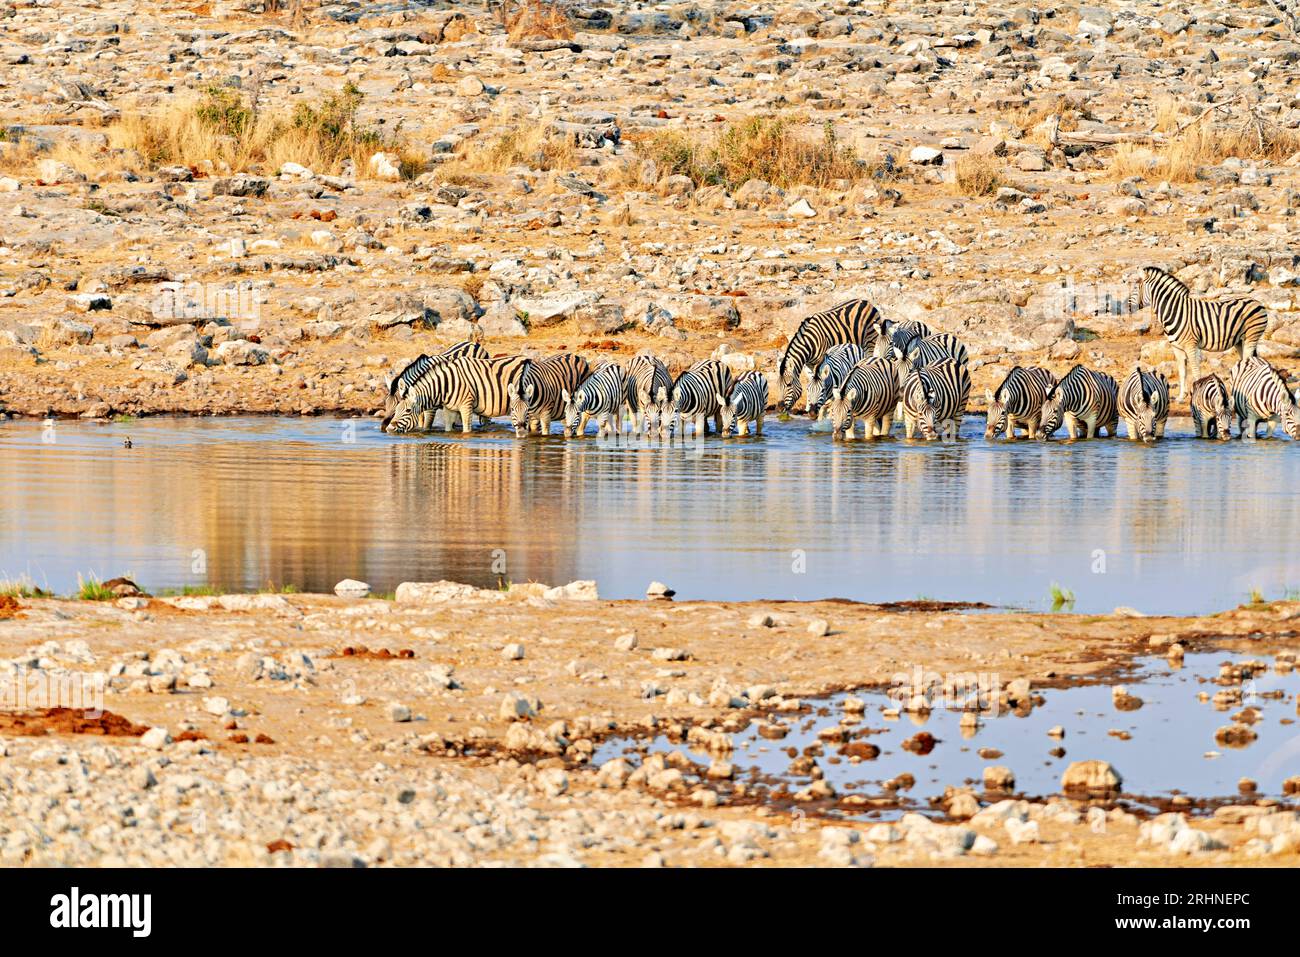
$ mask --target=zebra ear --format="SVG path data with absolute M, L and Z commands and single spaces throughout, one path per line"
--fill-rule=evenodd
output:
M 847 395 L 847 400 L 851 403 L 855 402 L 858 397 L 858 391 L 856 387 L 850 389 Z
M 660 386 L 657 396 L 657 401 L 661 403 L 668 401 L 668 391 L 664 386 Z
M 836 386 L 832 391 L 832 396 L 834 400 L 838 401 L 842 398 L 843 388 L 840 386 Z
M 567 389 L 563 389 L 561 395 L 562 393 L 562 399 L 565 404 L 569 404 L 571 401 L 571 394 Z
M 721 406 L 727 404 L 726 399 L 720 392 L 715 392 L 715 397 L 717 401 Z
M 995 401 L 993 392 L 989 389 L 986 389 L 985 392 L 986 401 L 991 404 Z

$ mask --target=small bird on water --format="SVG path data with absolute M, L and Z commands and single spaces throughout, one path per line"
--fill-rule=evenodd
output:
M 133 445 L 131 438 L 127 437 L 123 442 L 123 447 L 127 449 L 132 449 Z

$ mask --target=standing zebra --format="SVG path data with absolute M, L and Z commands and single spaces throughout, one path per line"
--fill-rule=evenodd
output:
M 528 361 L 508 388 L 511 421 L 517 437 L 524 437 L 530 430 L 549 435 L 551 422 L 562 418 L 564 411 L 563 392 L 575 390 L 592 372 L 586 359 L 574 353 L 563 352 L 539 361 Z
M 1213 301 L 1195 298 L 1185 284 L 1170 274 L 1154 266 L 1143 268 L 1137 287 L 1129 301 L 1130 308 L 1136 309 L 1150 303 L 1175 354 L 1179 377 L 1179 402 L 1187 396 L 1188 366 L 1190 360 L 1191 380 L 1199 379 L 1202 350 L 1221 352 L 1236 347 L 1239 360 L 1252 358 L 1268 324 L 1268 312 L 1262 304 L 1249 298 L 1238 298 Z
M 385 419 L 381 427 L 385 426 L 396 405 L 405 398 L 410 388 L 432 367 L 462 357 L 491 358 L 487 350 L 476 341 L 466 340 L 454 344 L 441 352 L 434 355 L 421 354 L 400 370 L 389 383 L 385 407 Z M 425 412 L 421 424 L 422 429 L 429 429 L 438 409 L 432 409 Z
M 987 411 L 985 439 L 990 441 L 1005 432 L 1008 439 L 1015 439 L 1017 427 L 1025 428 L 1026 437 L 1032 438 L 1039 425 L 1042 407 L 1049 391 L 1057 382 L 1056 377 L 1048 370 L 1036 367 L 1026 367 L 1014 366 L 995 391 L 986 390 Z
M 894 349 L 900 350 L 900 354 L 906 354 L 908 347 L 914 340 L 931 336 L 933 331 L 921 320 L 910 320 L 898 321 L 886 320 L 881 323 L 880 332 L 874 344 L 873 355 L 878 358 L 890 355 Z
M 857 363 L 868 357 L 868 351 L 863 347 L 855 343 L 847 343 L 834 346 L 829 349 L 813 375 L 806 396 L 806 411 L 820 420 L 826 414 L 826 403 L 833 389 L 842 383 Z
M 788 414 L 802 393 L 801 376 L 805 368 L 814 370 L 832 345 L 843 343 L 855 343 L 866 348 L 872 347 L 880 331 L 881 319 L 878 310 L 863 299 L 854 299 L 841 304 L 829 310 L 811 315 L 803 320 L 788 344 L 779 364 L 779 373 L 783 391 L 777 412 Z
M 626 401 L 627 375 L 622 366 L 614 362 L 605 362 L 573 392 L 563 390 L 565 437 L 582 436 L 589 420 L 596 419 L 600 436 L 613 433 L 619 430 Z
M 1050 389 L 1040 411 L 1040 423 L 1036 433 L 1037 439 L 1046 440 L 1064 423 L 1071 440 L 1079 438 L 1081 432 L 1086 437 L 1098 438 L 1100 428 L 1105 428 L 1109 437 L 1116 435 L 1118 415 L 1117 405 L 1118 389 L 1114 379 L 1108 375 L 1090 370 L 1081 365 L 1077 365 Z
M 628 365 L 627 404 L 632 417 L 633 431 L 639 435 L 644 427 L 647 434 L 657 431 L 662 435 L 666 435 L 672 414 L 672 402 L 673 380 L 665 364 L 655 356 L 643 352 L 634 357 Z
M 903 386 L 902 397 L 905 437 L 911 439 L 918 428 L 923 438 L 930 442 L 940 435 L 956 439 L 972 385 L 966 365 L 949 356 L 925 366 L 912 369 Z
M 451 413 L 460 413 L 463 434 L 472 432 L 472 416 L 476 414 L 490 418 L 506 414 L 509 410 L 508 388 L 529 360 L 522 356 L 505 356 L 489 359 L 465 357 L 432 366 L 411 388 L 384 425 L 385 432 L 400 433 L 411 431 L 420 417 L 430 409 L 445 408 L 449 414 L 444 427 L 449 432 L 452 426 Z
M 726 436 L 734 426 L 737 436 L 746 436 L 750 423 L 754 425 L 755 434 L 761 435 L 768 398 L 768 385 L 766 377 L 757 371 L 750 371 L 737 378 L 729 396 L 715 395 L 720 405 L 720 434 Z
M 950 357 L 963 367 L 968 361 L 968 353 L 966 348 L 956 336 L 948 333 L 939 333 L 916 338 L 909 341 L 905 348 L 894 347 L 898 356 L 904 359 L 913 368 L 920 368 L 940 361 L 945 358 Z
M 1118 397 L 1118 414 L 1124 420 L 1129 439 L 1135 441 L 1148 441 L 1163 437 L 1169 410 L 1169 391 L 1167 379 L 1159 371 L 1145 372 L 1139 364 L 1128 378 Z
M 888 435 L 899 399 L 903 364 L 897 358 L 875 357 L 859 362 L 840 386 L 833 390 L 828 410 L 834 438 L 852 438 L 856 418 L 863 418 L 863 438 Z
M 722 396 L 724 401 L 733 388 L 733 379 L 729 368 L 719 360 L 707 359 L 696 363 L 678 377 L 673 387 L 673 411 L 672 428 L 685 437 L 685 423 L 693 422 L 696 436 L 702 436 L 707 429 L 706 419 L 713 415 L 716 429 L 721 429 L 721 403 L 717 397 Z
M 1257 437 L 1257 426 L 1261 421 L 1267 424 L 1266 437 L 1271 437 L 1276 425 L 1280 423 L 1287 434 L 1293 439 L 1300 439 L 1300 411 L 1278 372 L 1267 362 L 1257 355 L 1237 362 L 1231 371 L 1228 386 L 1234 409 L 1239 421 L 1241 440 L 1254 441 Z
M 1230 427 L 1233 405 L 1226 385 L 1217 375 L 1211 374 L 1199 379 L 1193 383 L 1190 405 L 1192 418 L 1198 437 L 1225 440 L 1230 438 Z

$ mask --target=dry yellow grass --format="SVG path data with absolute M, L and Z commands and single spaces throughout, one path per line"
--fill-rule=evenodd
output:
M 478 144 L 462 149 L 454 160 L 442 167 L 442 176 L 449 182 L 473 182 L 478 175 L 501 173 L 515 166 L 523 166 L 544 171 L 569 170 L 577 166 L 577 149 L 571 138 L 554 131 L 549 121 L 543 119 L 522 122 L 496 135 L 484 149 Z
M 638 153 L 655 161 L 664 175 L 687 175 L 697 186 L 722 185 L 731 190 L 751 179 L 762 180 L 782 188 L 805 185 L 823 188 L 839 187 L 866 177 L 872 171 L 851 148 L 839 142 L 830 123 L 824 126 L 820 138 L 803 134 L 791 120 L 783 117 L 755 117 L 746 120 L 729 123 L 718 132 L 695 134 L 683 131 L 661 131 L 637 138 L 635 144 Z
M 1157 143 L 1121 143 L 1111 150 L 1108 172 L 1113 179 L 1121 180 L 1135 176 L 1154 181 L 1194 182 L 1202 168 L 1215 166 L 1232 157 L 1257 161 L 1283 161 L 1300 151 L 1300 131 L 1280 126 L 1250 113 L 1243 118 L 1235 117 L 1217 123 L 1209 116 L 1193 122 L 1180 132 L 1175 131 L 1189 119 L 1175 102 L 1169 101 L 1157 105 L 1155 129 L 1171 135 L 1166 141 Z
M 998 188 L 1014 185 L 1005 177 L 1005 167 L 989 156 L 977 154 L 962 157 L 957 160 L 954 169 L 955 177 L 950 184 L 951 190 L 961 195 L 977 197 L 993 194 Z
M 117 147 L 137 152 L 152 166 L 179 165 L 199 168 L 210 167 L 219 172 L 258 170 L 273 172 L 286 162 L 295 162 L 323 174 L 339 174 L 350 159 L 357 177 L 372 176 L 370 157 L 381 151 L 398 154 L 403 175 L 409 179 L 423 170 L 426 161 L 422 154 L 407 147 L 398 134 L 387 134 L 359 123 L 356 116 L 362 94 L 349 84 L 338 93 L 313 102 L 299 101 L 292 110 L 266 113 L 257 109 L 255 93 L 250 99 L 233 90 L 214 88 L 199 97 L 178 101 L 158 113 L 127 113 L 109 128 L 110 142 Z
M 562 3 L 543 0 L 502 0 L 494 11 L 499 23 L 504 27 L 510 40 L 516 42 L 526 39 L 572 39 L 573 32 Z

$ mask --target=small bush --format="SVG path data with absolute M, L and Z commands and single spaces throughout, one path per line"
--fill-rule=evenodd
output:
M 501 0 L 495 11 L 498 22 L 504 27 L 510 40 L 516 42 L 526 39 L 572 39 L 573 31 L 561 3 L 544 0 Z
M 111 590 L 107 588 L 93 575 L 83 578 L 79 573 L 77 598 L 86 601 L 110 601 L 117 597 Z
M 1005 176 L 1005 168 L 994 162 L 990 157 L 979 155 L 972 155 L 959 158 L 954 167 L 955 178 L 952 184 L 955 191 L 966 196 L 979 197 L 993 194 L 1001 187 L 1012 185 Z
M 857 181 L 869 174 L 868 166 L 847 146 L 840 143 L 830 122 L 824 126 L 820 140 L 801 135 L 791 120 L 781 117 L 754 117 L 746 120 L 729 123 L 716 135 L 694 135 L 681 131 L 664 131 L 642 138 L 637 144 L 638 152 L 654 160 L 666 175 L 687 175 L 697 186 L 718 185 L 733 189 L 752 179 L 759 179 L 785 189 L 800 185 L 828 188 L 838 180 Z

